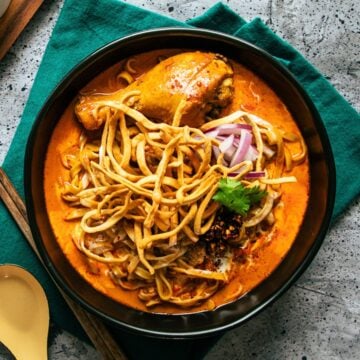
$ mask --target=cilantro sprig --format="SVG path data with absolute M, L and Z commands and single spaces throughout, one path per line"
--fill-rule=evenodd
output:
M 239 214 L 245 217 L 249 210 L 252 205 L 258 203 L 267 193 L 266 191 L 262 190 L 257 186 L 249 188 L 243 186 L 242 183 L 236 180 L 227 178 L 223 178 L 219 181 L 217 193 L 213 196 L 213 200 L 214 200 L 220 203 L 230 210 Z

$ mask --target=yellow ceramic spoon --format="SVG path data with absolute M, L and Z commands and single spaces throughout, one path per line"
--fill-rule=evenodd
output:
M 48 303 L 43 289 L 37 280 L 27 270 L 15 265 L 0 265 L 0 340 L 13 354 L 17 360 L 30 359 L 42 360 L 47 359 L 47 341 L 49 325 L 49 312 Z

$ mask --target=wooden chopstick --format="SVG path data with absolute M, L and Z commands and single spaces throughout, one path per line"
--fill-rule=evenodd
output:
M 103 323 L 96 317 L 85 310 L 65 294 L 61 288 L 54 282 L 68 305 L 76 317 L 97 350 L 105 360 L 126 360 L 127 358 L 123 351 L 119 347 Z M 24 203 L 4 171 L 0 166 L 0 197 L 11 214 L 31 247 L 36 254 L 43 265 L 44 264 L 35 244 L 28 222 L 26 208 Z

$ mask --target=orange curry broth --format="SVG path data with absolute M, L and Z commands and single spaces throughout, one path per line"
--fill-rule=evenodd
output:
M 137 291 L 128 291 L 116 286 L 106 274 L 107 266 L 90 260 L 77 249 L 72 240 L 71 234 L 75 225 L 75 221 L 65 221 L 64 216 L 72 210 L 61 198 L 61 183 L 68 179 L 67 171 L 61 163 L 61 155 L 77 144 L 82 129 L 75 117 L 72 102 L 62 115 L 54 131 L 48 148 L 45 166 L 44 181 L 46 205 L 50 222 L 57 240 L 62 250 L 74 268 L 96 289 L 102 293 L 127 306 L 145 311 L 168 313 L 184 313 L 200 311 L 220 306 L 249 291 L 267 277 L 277 266 L 289 250 L 298 232 L 307 206 L 309 187 L 309 177 L 308 160 L 297 166 L 290 172 L 284 174 L 284 176 L 294 175 L 297 179 L 296 183 L 285 184 L 281 185 L 282 201 L 284 206 L 275 210 L 276 221 L 267 239 L 262 239 L 261 246 L 257 247 L 253 253 L 253 266 L 241 266 L 235 270 L 233 279 L 225 286 L 212 296 L 211 300 L 190 309 L 183 309 L 170 304 L 162 304 L 148 310 L 137 296 Z M 223 113 L 228 113 L 240 109 L 251 112 L 265 119 L 289 132 L 299 134 L 299 130 L 288 110 L 279 98 L 259 77 L 241 65 L 233 61 L 235 94 L 233 102 Z M 122 61 L 102 73 L 89 83 L 83 90 L 95 90 L 101 92 L 110 92 L 119 88 L 119 84 L 114 80 L 122 67 Z M 180 50 L 159 50 L 135 56 L 136 61 L 132 64 L 139 74 L 146 72 L 157 63 L 159 56 L 168 56 L 180 52 Z M 292 152 L 298 152 L 298 145 L 289 144 Z

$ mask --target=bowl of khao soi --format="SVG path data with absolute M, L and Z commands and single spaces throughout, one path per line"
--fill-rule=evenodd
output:
M 38 117 L 28 143 L 26 191 L 31 224 L 37 243 L 56 281 L 77 301 L 112 324 L 145 334 L 166 337 L 207 335 L 242 323 L 280 295 L 308 265 L 319 247 L 329 223 L 334 194 L 333 163 L 330 146 L 317 113 L 308 97 L 290 73 L 263 51 L 241 40 L 218 33 L 200 30 L 162 29 L 133 35 L 105 46 L 78 65 L 57 88 Z

